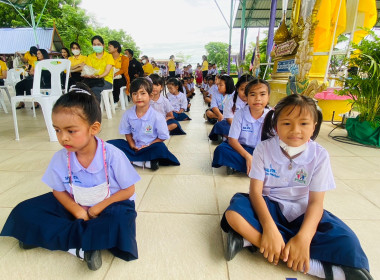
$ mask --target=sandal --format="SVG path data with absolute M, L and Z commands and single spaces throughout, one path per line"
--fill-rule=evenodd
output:
M 16 110 L 20 109 L 25 108 L 25 104 L 19 104 L 16 108 Z

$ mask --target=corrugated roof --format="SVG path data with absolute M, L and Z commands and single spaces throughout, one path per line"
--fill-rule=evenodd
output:
M 269 22 L 271 5 L 271 1 L 267 0 L 246 0 L 245 25 L 245 27 L 249 28 L 258 27 L 269 27 Z M 241 28 L 242 18 L 242 2 L 240 1 L 233 26 L 233 28 Z M 282 18 L 282 0 L 278 0 L 277 3 L 276 17 L 276 21 L 275 26 L 279 26 L 280 22 Z M 292 7 L 293 1 L 289 0 L 286 14 L 287 22 L 291 17 Z
M 24 52 L 29 51 L 31 46 L 36 46 L 34 34 L 32 28 L 0 28 L 0 54 L 13 54 L 17 51 L 20 52 Z M 62 41 L 57 32 L 55 28 L 37 28 L 36 32 L 39 44 L 39 48 L 46 49 L 48 52 L 60 50 L 63 46 Z
M 245 27 L 249 28 L 256 27 L 269 27 L 269 23 L 271 2 L 270 0 L 246 0 Z M 241 28 L 242 18 L 242 2 L 240 1 L 233 26 L 235 28 Z M 275 26 L 279 25 L 282 18 L 282 0 L 277 0 L 276 22 Z M 293 1 L 289 0 L 286 14 L 287 22 L 291 19 L 291 12 Z M 378 19 L 375 27 L 380 27 L 380 0 L 376 0 L 377 13 Z

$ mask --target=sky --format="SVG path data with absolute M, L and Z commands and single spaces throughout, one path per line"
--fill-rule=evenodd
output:
M 91 15 L 95 17 L 97 23 L 102 26 L 106 26 L 112 29 L 122 29 L 132 37 L 142 52 L 141 54 L 156 59 L 168 59 L 170 55 L 182 53 L 192 57 L 186 62 L 194 64 L 203 62 L 201 56 L 206 54 L 205 45 L 210 42 L 223 42 L 228 43 L 229 39 L 229 28 L 217 6 L 214 0 L 108 0 L 109 4 L 105 4 L 105 0 L 83 0 L 79 6 L 87 11 Z M 228 23 L 230 20 L 231 0 L 216 0 Z M 233 29 L 232 38 L 232 53 L 238 53 L 240 46 L 240 29 Z M 256 42 L 256 38 L 258 29 L 248 29 L 247 42 Z M 237 7 L 239 1 L 234 1 L 235 8 L 234 17 L 236 13 Z

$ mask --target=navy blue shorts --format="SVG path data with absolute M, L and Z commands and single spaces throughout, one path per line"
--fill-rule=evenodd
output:
M 246 161 L 244 157 L 243 157 L 234 149 L 226 142 L 223 142 L 215 149 L 213 158 L 212 167 L 217 168 L 218 168 L 222 166 L 227 166 L 232 168 L 238 171 L 243 173 L 247 173 Z M 253 148 L 246 146 L 242 145 L 242 146 L 248 153 L 252 154 L 254 150 Z

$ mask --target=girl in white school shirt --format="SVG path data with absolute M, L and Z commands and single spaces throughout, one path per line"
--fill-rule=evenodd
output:
M 13 209 L 0 235 L 16 237 L 21 248 L 26 249 L 41 247 L 46 249 L 67 251 L 85 260 L 89 269 L 96 270 L 101 267 L 102 262 L 100 250 L 107 249 L 116 256 L 127 261 L 138 258 L 137 251 L 135 221 L 137 215 L 135 209 L 135 183 L 141 179 L 127 158 L 120 150 L 96 137 L 101 128 L 101 112 L 99 104 L 94 94 L 89 93 L 89 88 L 78 84 L 76 88 L 71 88 L 69 93 L 63 95 L 58 99 L 53 108 L 52 119 L 59 143 L 65 148 L 55 153 L 42 179 L 53 191 L 24 201 Z
M 135 105 L 124 113 L 120 122 L 119 129 L 120 134 L 125 135 L 126 140 L 121 139 L 109 140 L 108 143 L 112 144 L 122 150 L 133 164 L 138 166 L 150 168 L 156 171 L 160 165 L 180 165 L 178 159 L 171 153 L 163 142 L 170 138 L 169 133 L 165 118 L 150 105 L 152 94 L 153 86 L 149 78 L 136 78 L 131 84 L 130 91 L 132 95 L 132 100 Z
M 235 86 L 236 90 L 235 91 L 231 98 L 230 97 L 224 107 L 223 114 L 223 120 L 215 124 L 212 129 L 209 135 L 209 139 L 212 141 L 217 141 L 223 138 L 227 138 L 229 133 L 230 128 L 235 113 L 239 110 L 247 105 L 247 98 L 245 94 L 245 89 L 248 83 L 254 79 L 254 77 L 248 74 L 243 74 L 238 80 Z
M 261 133 L 264 119 L 269 110 L 266 108 L 269 101 L 270 88 L 268 82 L 261 79 L 254 79 L 245 86 L 245 94 L 247 101 L 247 105 L 239 110 L 235 115 L 232 122 L 231 128 L 228 135 L 228 142 L 223 142 L 215 149 L 212 166 L 217 168 L 222 166 L 226 166 L 228 175 L 232 174 L 235 170 L 241 172 L 249 174 L 251 167 L 253 150 L 261 140 Z
M 151 106 L 158 112 L 160 113 L 165 117 L 170 134 L 171 135 L 182 135 L 186 134 L 182 129 L 178 121 L 174 119 L 173 110 L 174 110 L 172 106 L 167 98 L 163 96 L 162 91 L 165 86 L 165 83 L 163 78 L 156 74 L 152 74 L 148 77 L 151 79 L 153 86 L 152 98 L 150 101 Z
M 169 92 L 167 95 L 167 97 L 174 110 L 173 109 L 173 113 L 175 120 L 180 121 L 191 120 L 191 118 L 185 113 L 184 113 L 189 107 L 188 101 L 184 92 L 183 91 L 183 87 L 181 82 L 176 78 L 170 78 L 167 82 L 167 87 Z
M 251 179 L 249 194 L 237 193 L 233 198 L 221 221 L 221 225 L 224 231 L 228 231 L 226 257 L 229 261 L 245 246 L 255 246 L 270 263 L 276 264 L 280 261 L 285 262 L 289 268 L 321 278 L 338 280 L 345 279 L 365 280 L 373 279 L 369 273 L 369 263 L 354 232 L 342 221 L 329 212 L 323 209 L 324 192 L 336 188 L 327 151 L 313 140 L 317 137 L 322 120 L 322 115 L 311 98 L 296 94 L 284 98 L 267 114 L 263 129 L 263 140 L 269 138 L 258 145 L 253 153 L 252 167 L 249 175 Z

